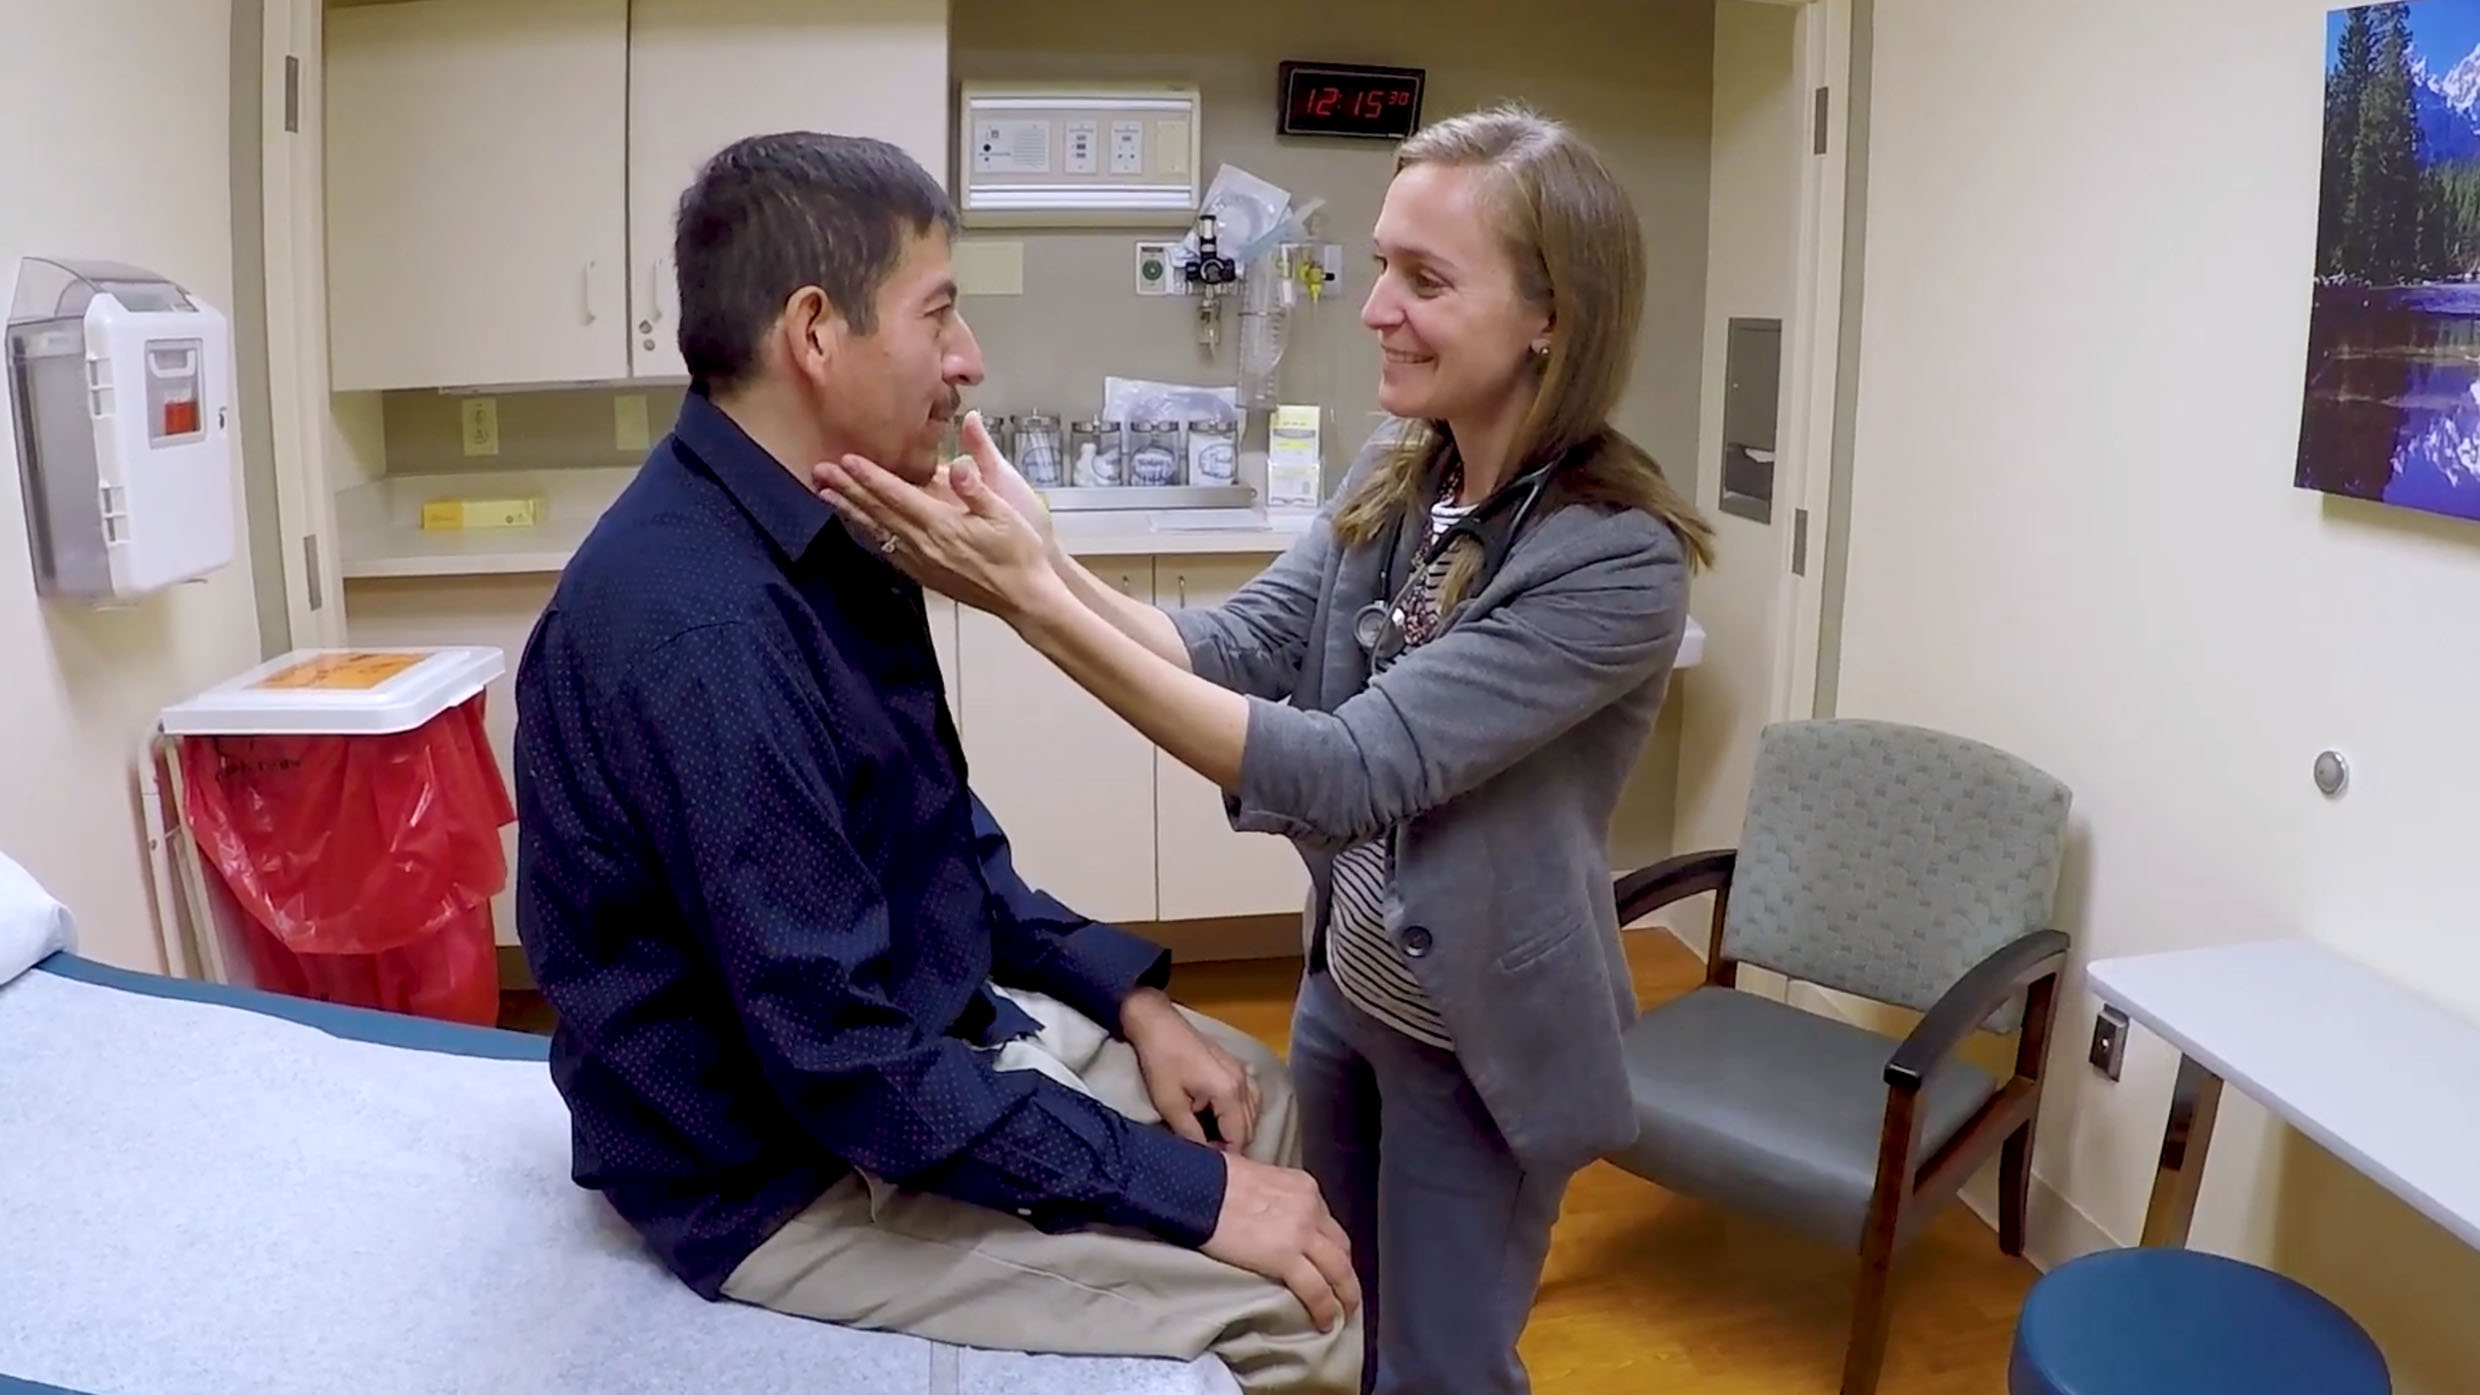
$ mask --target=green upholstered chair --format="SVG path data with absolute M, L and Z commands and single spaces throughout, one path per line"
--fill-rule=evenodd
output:
M 1740 847 L 1682 855 L 1619 879 L 1616 890 L 1622 924 L 1691 895 L 1715 893 L 1705 985 L 1643 1014 L 1626 1041 L 1641 1135 L 1612 1161 L 1675 1192 L 1769 1218 L 1858 1253 L 1862 1261 L 1841 1391 L 1872 1393 L 1885 1349 L 1889 1268 L 1905 1243 L 1995 1152 L 2001 1160 L 2000 1248 L 2020 1254 L 2043 1065 L 2068 938 L 2049 924 L 2067 833 L 2070 793 L 2058 780 L 2009 753 L 1955 735 L 1884 721 L 1827 719 L 1776 723 L 1762 734 Z M 1810 984 L 1925 1013 L 1903 1040 L 1737 989 L 1736 968 L 1745 962 Z M 1957 1054 L 1977 1028 L 2020 1032 L 2012 1075 L 2000 1080 Z

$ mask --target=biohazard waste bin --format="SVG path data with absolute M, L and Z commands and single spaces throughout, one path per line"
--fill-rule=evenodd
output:
M 485 687 L 505 670 L 502 651 L 488 647 L 297 650 L 164 711 L 162 728 L 196 882 L 215 881 L 230 925 L 204 910 L 192 920 L 221 943 L 204 957 L 228 979 L 293 995 L 483 1026 L 498 1019 L 499 979 L 493 901 L 509 875 L 501 830 L 515 820 L 513 805 L 484 728 Z

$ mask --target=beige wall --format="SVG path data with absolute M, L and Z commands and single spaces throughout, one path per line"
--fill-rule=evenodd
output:
M 1675 835 L 1681 849 L 1733 846 L 1737 840 L 1756 744 L 1771 702 L 1773 609 L 1778 578 L 1772 527 L 1719 510 L 1727 326 L 1733 318 L 1789 319 L 1799 216 L 1797 177 L 1804 138 L 1795 46 L 1798 9 L 1782 5 L 1723 0 L 1717 5 L 1713 64 L 1711 200 L 1702 336 L 1702 385 L 1696 465 L 1697 499 L 1717 532 L 1717 563 L 1694 586 L 1694 610 L 1707 635 L 1704 658 L 1673 690 L 1682 721 Z M 1685 919 L 1699 945 L 1707 911 L 1702 898 Z
M 1703 343 L 1713 16 L 1708 0 L 1595 0 L 1521 10 L 1474 0 L 1439 0 L 1416 26 L 1395 24 L 1378 8 L 1289 0 L 1219 13 L 1210 43 L 1163 30 L 1161 6 L 1132 0 L 954 0 L 952 69 L 958 79 L 1141 78 L 1196 82 L 1204 99 L 1203 178 L 1227 161 L 1327 205 L 1325 236 L 1345 246 L 1346 278 L 1296 320 L 1282 375 L 1283 400 L 1329 407 L 1329 487 L 1368 428 L 1376 397 L 1376 355 L 1357 315 L 1368 286 L 1368 238 L 1392 165 L 1389 145 L 1362 141 L 1285 141 L 1275 136 L 1277 63 L 1289 57 L 1427 66 L 1426 119 L 1506 98 L 1522 98 L 1578 125 L 1626 181 L 1644 222 L 1652 267 L 1637 370 L 1618 419 L 1682 481 L 1699 474 L 1697 419 Z M 1210 358 L 1196 344 L 1193 301 L 1135 294 L 1134 243 L 1177 234 L 1123 229 L 1105 232 L 967 231 L 972 236 L 1022 242 L 1025 295 L 968 297 L 965 309 L 984 346 L 991 377 L 974 401 L 994 411 L 1052 410 L 1070 418 L 1097 414 L 1107 374 L 1219 385 L 1235 381 L 1236 313 L 1226 310 L 1221 345 Z M 632 465 L 640 454 L 614 448 L 609 390 L 500 395 L 501 465 Z M 490 467 L 460 454 L 457 399 L 433 393 L 386 393 L 384 458 L 391 473 Z M 1680 726 L 1675 707 L 1666 714 L 1617 824 L 1613 855 L 1629 863 L 1668 854 Z M 651 424 L 659 434 L 678 407 L 678 389 L 648 391 Z
M 123 259 L 157 270 L 229 310 L 233 284 L 229 147 L 230 4 L 225 0 L 0 0 L 0 86 L 11 111 L 36 124 L 0 147 L 0 260 L 33 253 Z M 138 754 L 160 707 L 256 662 L 257 630 L 248 556 L 207 580 L 122 610 L 96 611 L 40 603 L 34 595 L 19 488 L 0 486 L 0 846 L 67 902 L 80 921 L 83 949 L 97 957 L 136 967 L 160 967 L 133 783 Z M 0 396 L 0 434 L 15 430 Z M 100 73 L 126 78 L 98 89 Z
M 1653 260 L 1637 372 L 1619 420 L 1683 480 L 1694 473 L 1706 244 L 1713 8 L 1700 0 L 1591 0 L 1530 13 L 1464 0 L 1429 7 L 1420 26 L 1392 25 L 1379 10 L 1286 0 L 1223 15 L 1211 43 L 1160 37 L 1159 7 L 1126 0 L 954 0 L 952 71 L 963 78 L 1158 78 L 1198 83 L 1206 106 L 1203 176 L 1227 161 L 1327 204 L 1326 236 L 1345 245 L 1347 278 L 1298 319 L 1282 374 L 1286 399 L 1334 406 L 1347 457 L 1375 404 L 1376 357 L 1357 315 L 1367 284 L 1367 238 L 1390 172 L 1390 147 L 1375 141 L 1283 141 L 1274 135 L 1276 64 L 1292 56 L 1429 66 L 1424 116 L 1435 118 L 1504 97 L 1525 98 L 1576 124 L 1608 157 L 1635 196 Z M 1023 244 L 1025 295 L 969 297 L 966 308 L 991 366 L 977 403 L 993 410 L 1095 414 L 1106 374 L 1219 384 L 1234 381 L 1236 318 L 1227 310 L 1221 347 L 1210 358 L 1195 344 L 1193 302 L 1134 294 L 1134 243 L 1176 236 L 1176 229 L 1108 232 L 968 231 Z M 630 464 L 634 455 L 614 449 L 609 390 L 501 394 L 497 462 L 459 454 L 457 399 L 423 391 L 385 394 L 385 461 L 391 473 L 510 466 Z M 678 389 L 648 390 L 651 424 L 660 433 L 678 404 Z
M 1160 6 L 1135 0 L 1061 0 L 1034 7 L 1008 0 L 954 0 L 954 68 L 959 79 L 1156 77 L 1197 83 L 1206 107 L 1202 173 L 1229 162 L 1302 195 L 1326 198 L 1326 236 L 1345 246 L 1347 275 L 1307 317 L 1283 366 L 1286 398 L 1331 406 L 1339 441 L 1329 449 L 1330 481 L 1364 432 L 1376 398 L 1376 356 L 1357 313 L 1368 288 L 1368 237 L 1392 167 L 1385 142 L 1280 139 L 1275 133 L 1277 63 L 1289 57 L 1427 67 L 1426 121 L 1506 98 L 1523 98 L 1580 127 L 1627 182 L 1645 224 L 1652 266 L 1638 370 L 1620 422 L 1682 476 L 1692 470 L 1705 233 L 1711 38 L 1710 4 L 1678 1 L 1507 7 L 1476 0 L 1436 0 L 1413 26 L 1394 21 L 1379 7 L 1286 0 L 1225 12 L 1212 45 L 1162 37 Z M 1006 409 L 1055 404 L 1085 415 L 1099 409 L 1105 374 L 1224 384 L 1235 378 L 1231 319 L 1215 359 L 1198 351 L 1187 301 L 1135 296 L 1131 233 L 1036 233 L 1024 238 L 1027 296 L 975 298 L 967 307 L 993 366 L 984 400 Z
M 2077 830 L 2063 917 L 2086 958 L 2274 936 L 2311 937 L 2480 1024 L 2480 958 L 2468 873 L 2480 753 L 2471 731 L 2480 662 L 2467 617 L 2480 607 L 2480 527 L 2305 494 L 2291 488 L 2316 211 L 2325 0 L 2089 0 L 2073 7 L 1990 0 L 1877 0 L 1865 289 L 1839 710 L 1936 724 L 2012 747 L 2074 786 Z M 2195 1236 L 2200 1246 L 2272 1261 L 2338 1300 L 2377 1334 L 2403 1391 L 2470 1391 L 2480 1363 L 2480 1259 L 2233 1093 L 2225 1102 Z M 2038 1161 L 2037 1246 L 2051 1255 L 2137 1235 L 2162 1125 L 2173 1053 L 2140 1030 L 2115 1085 L 2082 1063 L 2094 1003 L 2079 987 L 2066 995 Z M 2350 753 L 2357 779 L 2339 802 L 2317 795 L 2309 763 L 2327 745 Z

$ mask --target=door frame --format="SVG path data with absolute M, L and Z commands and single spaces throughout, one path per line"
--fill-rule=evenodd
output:
M 334 495 L 324 466 L 332 423 L 324 333 L 326 314 L 322 116 L 324 0 L 261 0 L 262 217 L 268 387 L 283 587 L 292 647 L 335 647 L 346 643 L 340 550 Z
M 1828 646 L 1827 559 L 1840 551 L 1829 543 L 1836 464 L 1837 410 L 1845 297 L 1846 195 L 1850 178 L 1855 0 L 1756 0 L 1796 7 L 1797 92 L 1804 105 L 1800 125 L 1806 139 L 1800 170 L 1792 303 L 1785 327 L 1773 517 L 1777 581 L 1769 625 L 1773 649 L 1766 716 L 1768 722 L 1818 716 L 1821 654 Z

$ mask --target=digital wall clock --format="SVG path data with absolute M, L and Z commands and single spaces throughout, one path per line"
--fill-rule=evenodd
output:
M 1417 130 L 1425 80 L 1424 69 L 1295 61 L 1280 64 L 1279 134 L 1289 136 L 1336 136 L 1401 141 Z

